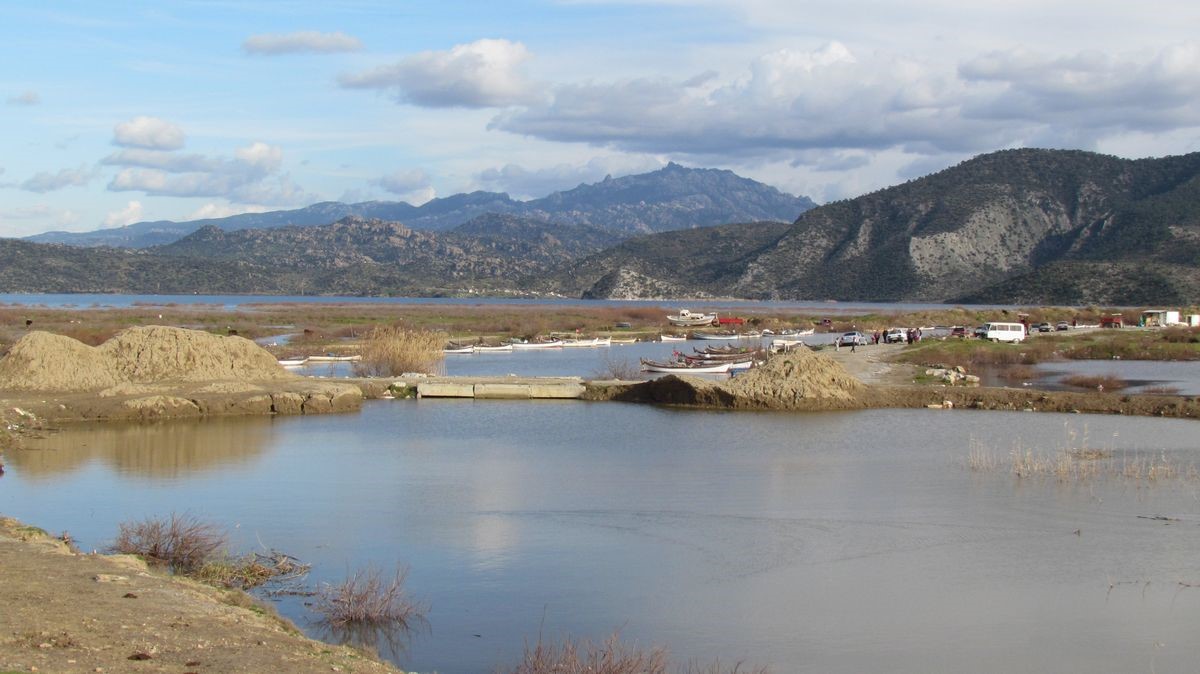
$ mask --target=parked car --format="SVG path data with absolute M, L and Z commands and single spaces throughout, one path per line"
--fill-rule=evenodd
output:
M 1070 329 L 1070 325 L 1065 321 L 1059 321 L 1054 328 L 1058 331 L 1066 331 Z
M 869 343 L 869 339 L 863 333 L 856 331 L 844 333 L 839 339 L 837 343 L 841 346 L 866 345 Z
M 906 337 L 907 331 L 903 328 L 894 327 L 886 331 L 883 338 L 885 343 L 902 343 L 906 341 Z
M 986 338 L 988 326 L 986 325 L 982 325 L 975 328 L 974 333 L 975 337 L 980 338 Z
M 950 337 L 964 338 L 968 337 L 968 333 L 965 326 L 954 326 L 950 332 Z
M 1053 328 L 1049 322 L 1043 322 L 1036 325 L 1035 327 L 1038 332 L 1049 332 L 1053 331 Z

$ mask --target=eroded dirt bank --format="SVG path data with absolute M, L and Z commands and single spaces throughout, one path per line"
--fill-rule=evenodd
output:
M 63 543 L 10 519 L 0 518 L 0 661 L 0 670 L 54 672 L 336 672 L 390 673 L 400 671 L 358 651 L 311 640 L 240 591 L 226 591 L 149 571 L 143 562 L 131 557 L 71 553 Z

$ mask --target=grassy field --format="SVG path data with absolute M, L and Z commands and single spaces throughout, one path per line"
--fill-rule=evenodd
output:
M 287 351 L 328 352 L 356 350 L 359 342 L 377 326 L 443 333 L 456 340 L 531 338 L 552 333 L 653 337 L 663 332 L 680 332 L 665 320 L 683 302 L 664 302 L 662 306 L 615 307 L 579 305 L 563 306 L 429 305 L 401 305 L 382 303 L 279 303 L 247 304 L 233 311 L 221 305 L 150 304 L 125 308 L 58 308 L 0 305 L 0 353 L 29 330 L 44 330 L 73 337 L 88 344 L 97 345 L 124 328 L 142 325 L 171 325 L 255 339 L 289 334 L 290 346 L 268 347 L 279 354 Z M 1060 358 L 1110 358 L 1172 360 L 1200 359 L 1200 333 L 1181 328 L 1160 331 L 1126 330 L 1085 331 L 1039 335 L 1018 346 L 970 340 L 949 340 L 923 343 L 907 349 L 902 358 L 908 362 L 962 365 L 1035 363 Z M 740 313 L 749 328 L 775 330 L 815 328 L 820 332 L 839 332 L 855 329 L 871 332 L 894 326 L 974 326 L 992 320 L 1014 320 L 1023 313 L 1031 323 L 1060 320 L 1096 323 L 1101 315 L 1116 313 L 1108 308 L 1038 308 L 986 311 L 958 307 L 898 313 L 856 313 L 841 311 L 835 303 L 826 311 L 790 311 L 753 308 Z M 1139 310 L 1125 310 L 1126 321 L 1136 320 Z

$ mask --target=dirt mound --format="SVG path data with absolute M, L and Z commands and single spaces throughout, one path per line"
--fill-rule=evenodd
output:
M 74 391 L 104 389 L 127 383 L 148 384 L 163 382 L 193 382 L 217 380 L 264 380 L 287 379 L 295 377 L 281 368 L 271 354 L 249 340 L 236 336 L 224 337 L 200 331 L 158 326 L 128 328 L 96 348 L 70 338 L 43 332 L 32 332 L 17 342 L 0 362 L 0 388 L 30 391 Z
M 688 376 L 670 376 L 637 385 L 618 398 L 641 400 L 671 404 L 750 409 L 778 409 L 803 410 L 848 409 L 864 407 L 867 387 L 835 361 L 806 349 L 797 349 L 788 353 L 775 355 L 763 365 L 725 381 L 714 381 Z
M 115 370 L 99 350 L 68 337 L 36 331 L 26 335 L 16 342 L 0 361 L 0 388 L 11 390 L 55 391 L 62 390 L 87 390 L 107 388 L 119 383 Z
M 848 373 L 842 365 L 833 360 L 817 354 L 806 348 L 775 355 L 764 364 L 723 383 L 721 387 L 740 398 L 774 403 L 771 407 L 792 408 L 814 401 L 853 403 L 861 399 L 866 387 L 859 380 Z

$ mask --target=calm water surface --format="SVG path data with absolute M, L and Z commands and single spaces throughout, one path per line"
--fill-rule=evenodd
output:
M 0 479 L 0 511 L 54 531 L 69 530 L 86 548 L 104 546 L 121 521 L 182 510 L 231 527 L 237 548 L 277 547 L 314 564 L 313 582 L 335 580 L 368 563 L 410 565 L 409 590 L 430 603 L 429 628 L 389 651 L 397 662 L 414 671 L 483 672 L 516 660 L 525 641 L 568 633 L 600 640 L 618 629 L 627 640 L 667 646 L 677 658 L 742 659 L 785 672 L 1193 671 L 1200 660 L 1200 591 L 1179 583 L 1200 583 L 1200 485 L 1182 479 L 1150 485 L 1114 477 L 1061 485 L 1052 479 L 1016 480 L 1004 471 L 969 472 L 964 460 L 973 442 L 1002 457 L 1016 445 L 1050 452 L 1071 442 L 1111 450 L 1117 462 L 1134 453 L 1186 464 L 1200 461 L 1195 421 L 1042 414 L 884 410 L 806 415 L 688 412 L 607 403 L 423 400 L 369 403 L 360 414 L 305 418 L 226 419 L 144 426 L 82 427 L 55 435 L 32 450 L 8 453 L 8 474 Z M 279 607 L 302 624 L 308 614 L 297 599 Z M 1179 521 L 1139 519 L 1160 514 Z

